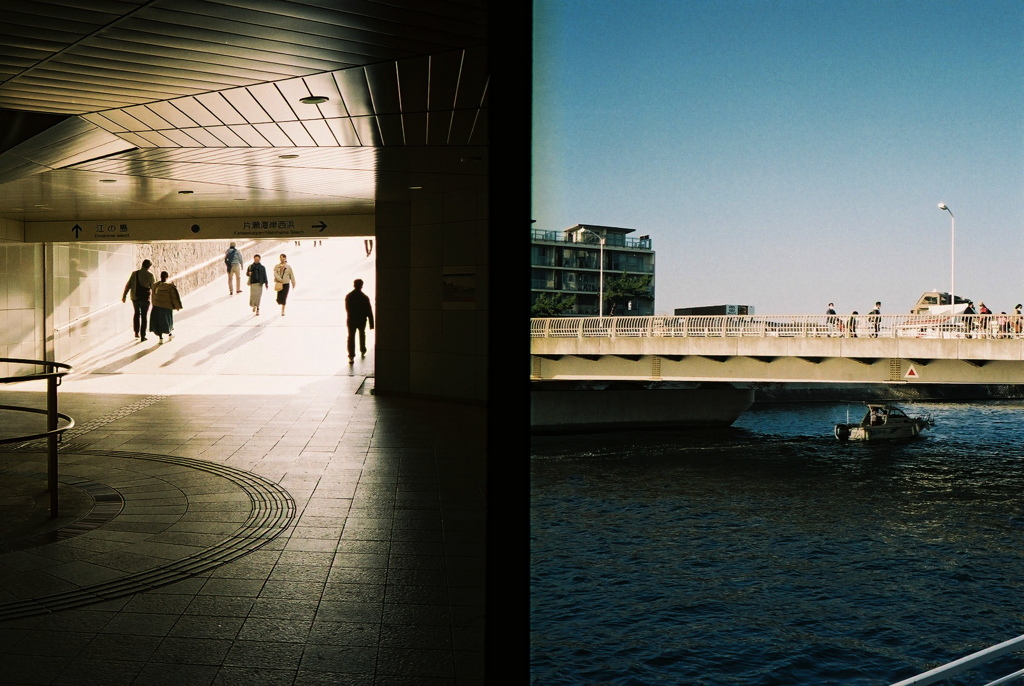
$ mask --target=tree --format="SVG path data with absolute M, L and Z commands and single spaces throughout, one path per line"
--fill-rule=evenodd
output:
M 630 276 L 624 272 L 621 276 L 607 279 L 605 283 L 604 297 L 611 305 L 608 316 L 614 316 L 618 308 L 631 300 L 652 300 L 651 288 L 652 284 L 652 275 Z
M 542 293 L 531 307 L 531 316 L 536 317 L 556 317 L 573 308 L 576 303 L 576 295 L 563 295 L 551 293 Z

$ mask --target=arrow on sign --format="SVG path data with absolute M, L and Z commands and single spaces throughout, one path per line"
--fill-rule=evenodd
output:
M 317 224 L 312 225 L 312 228 L 318 228 L 319 231 L 322 232 L 327 228 L 327 226 L 322 220 Z
M 81 226 L 77 224 L 71 229 L 71 230 L 75 235 L 76 240 L 79 236 L 79 233 L 83 230 Z

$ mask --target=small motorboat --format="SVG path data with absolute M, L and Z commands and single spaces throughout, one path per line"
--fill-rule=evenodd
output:
M 857 441 L 902 439 L 916 437 L 920 432 L 933 425 L 932 418 L 927 416 L 911 417 L 899 408 L 888 404 L 877 404 L 867 403 L 867 413 L 859 424 L 836 424 L 834 431 L 836 438 L 841 441 L 853 440 Z

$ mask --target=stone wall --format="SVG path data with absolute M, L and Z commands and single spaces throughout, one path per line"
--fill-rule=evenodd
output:
M 168 271 L 169 280 L 173 281 L 183 295 L 225 276 L 226 272 L 223 257 L 229 245 L 229 241 L 203 241 L 201 242 L 174 242 L 141 244 L 137 246 L 137 266 L 144 259 L 150 259 L 153 264 L 151 271 L 158 280 L 161 271 Z M 251 263 L 253 255 L 272 251 L 282 245 L 282 241 L 273 240 L 269 241 L 236 241 L 236 246 L 242 253 L 246 266 Z M 241 280 L 245 284 L 244 268 Z

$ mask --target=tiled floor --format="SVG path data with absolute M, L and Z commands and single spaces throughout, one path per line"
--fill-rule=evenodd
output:
M 372 353 L 351 367 L 344 363 L 341 317 L 325 317 L 354 278 L 368 278 L 364 252 L 330 242 L 288 250 L 301 287 L 289 301 L 286 318 L 265 303 L 257 319 L 240 296 L 220 295 L 219 283 L 186 297 L 172 341 L 137 343 L 128 334 L 103 355 L 75 361 L 76 371 L 60 388 L 60 409 L 77 420 L 61 447 L 61 518 L 48 519 L 44 456 L 37 444 L 6 449 L 0 459 L 0 607 L 0 684 L 175 684 L 480 684 L 484 683 L 485 411 L 478 407 L 372 395 Z M 0 389 L 0 404 L 43 405 L 37 388 Z M 330 288 L 300 290 L 339 265 L 348 272 Z

